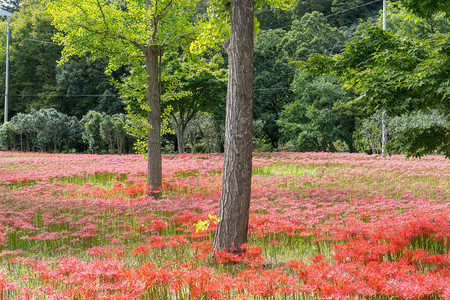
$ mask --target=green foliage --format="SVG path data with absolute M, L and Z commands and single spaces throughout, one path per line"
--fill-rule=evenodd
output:
M 149 126 L 148 121 L 144 118 L 140 116 L 133 113 L 128 113 L 129 123 L 125 127 L 127 133 L 135 139 L 134 146 L 134 150 L 138 153 L 145 155 L 147 155 L 148 151 L 148 145 L 147 141 L 148 139 L 147 135 Z
M 433 142 L 428 144 L 430 148 L 436 146 L 435 150 L 442 153 L 446 150 L 441 148 L 444 144 L 442 139 L 448 139 L 448 135 L 439 128 L 445 128 L 445 119 L 437 110 L 422 112 L 413 112 L 394 117 L 385 117 L 385 124 L 388 142 L 388 150 L 392 153 L 403 153 L 408 152 L 413 145 L 424 138 L 423 134 L 433 134 Z M 371 153 L 381 154 L 381 140 L 382 112 L 378 111 L 369 117 L 362 120 L 358 125 L 354 134 L 356 150 Z M 414 151 L 424 151 L 418 148 Z M 431 149 L 423 149 L 432 152 Z
M 386 17 L 387 29 L 390 33 L 402 36 L 414 37 L 421 40 L 425 39 L 440 38 L 445 37 L 450 31 L 450 23 L 445 18 L 443 13 L 436 14 L 431 18 L 423 19 L 415 17 L 412 18 L 406 9 L 401 6 L 395 5 L 387 5 L 387 15 Z M 382 16 L 380 14 L 380 19 L 379 23 L 381 23 Z
M 175 55 L 169 59 L 162 75 L 164 89 L 162 97 L 164 105 L 171 108 L 171 117 L 175 126 L 175 131 L 177 135 L 179 153 L 184 153 L 184 133 L 187 126 L 199 111 L 213 115 L 225 115 L 225 106 L 227 83 L 227 71 L 221 67 L 223 60 L 221 56 L 217 55 L 208 60 L 200 57 L 188 56 L 179 57 Z
M 210 6 L 207 10 L 209 18 L 210 19 L 204 20 L 199 23 L 200 33 L 195 41 L 190 46 L 190 52 L 198 54 L 206 50 L 207 46 L 213 46 L 226 40 L 230 36 L 229 17 L 229 8 L 232 0 L 210 0 Z M 292 5 L 295 0 L 254 0 L 256 10 L 257 9 L 261 9 L 268 6 L 272 6 L 277 9 L 288 10 Z M 259 23 L 255 16 L 254 23 L 254 32 L 255 34 L 259 32 Z
M 420 17 L 426 18 L 430 18 L 436 14 L 443 12 L 448 20 L 450 20 L 450 6 L 448 0 L 400 0 L 400 4 L 416 15 Z
M 348 26 L 354 23 L 359 19 L 363 19 L 365 20 L 378 13 L 382 6 L 381 2 L 372 3 L 371 5 L 362 6 L 373 1 L 369 0 L 348 0 L 344 1 L 338 0 L 331 0 L 331 7 L 332 5 L 331 11 L 334 13 L 339 13 L 337 16 L 333 17 L 332 21 L 335 26 Z M 361 7 L 356 9 L 352 9 L 359 6 Z
M 11 32 L 9 52 L 10 56 L 9 71 L 10 69 L 9 80 L 9 115 L 13 116 L 18 113 L 29 111 L 33 108 L 53 107 L 53 103 L 42 97 L 37 97 L 40 94 L 46 94 L 48 88 L 55 85 L 55 73 L 56 61 L 58 58 L 61 50 L 60 46 L 54 44 L 37 42 L 29 39 L 45 41 L 51 41 L 51 38 L 56 31 L 51 24 L 51 16 L 47 13 L 45 5 L 37 1 L 28 0 L 21 3 L 20 10 L 13 13 L 10 17 L 10 28 Z M 0 85 L 0 90 L 4 91 L 5 78 L 4 80 L 6 41 L 6 35 L 1 38 L 0 49 L 1 56 L 0 63 L 1 74 Z M 6 19 L 0 23 L 0 31 L 5 34 L 7 24 Z M 36 97 L 29 97 L 28 95 L 36 95 Z
M 254 45 L 254 85 L 255 90 L 254 99 L 254 118 L 262 123 L 262 134 L 256 137 L 262 142 L 266 143 L 273 149 L 277 148 L 281 135 L 279 117 L 281 111 L 285 106 L 293 101 L 293 94 L 290 88 L 295 75 L 295 67 L 291 59 L 303 59 L 312 53 L 337 53 L 342 47 L 344 38 L 342 32 L 335 28 L 331 27 L 319 12 L 306 13 L 300 21 L 301 24 L 293 26 L 290 31 L 274 30 L 258 35 Z M 300 23 L 296 19 L 293 24 Z
M 265 30 L 270 30 L 276 28 L 288 26 L 291 24 L 292 20 L 291 16 L 290 11 L 283 10 L 272 6 L 264 6 L 255 12 L 255 16 L 259 23 L 259 28 L 262 32 L 263 35 Z
M 91 61 L 86 59 L 86 57 L 72 57 L 70 61 L 56 67 L 56 83 L 54 89 L 48 94 L 77 95 L 87 95 L 83 97 L 64 97 L 65 100 L 53 106 L 62 112 L 80 117 L 87 113 L 90 109 L 108 114 L 124 113 L 123 104 L 117 95 L 119 91 L 110 84 L 110 76 L 107 76 L 104 71 L 108 63 L 108 60 L 103 60 Z
M 9 115 L 13 116 L 18 113 L 26 113 L 32 109 L 53 108 L 65 114 L 80 118 L 90 110 L 95 110 L 111 114 L 123 112 L 122 104 L 116 95 L 117 91 L 110 85 L 108 76 L 103 73 L 108 61 L 86 62 L 85 57 L 74 59 L 59 67 L 56 62 L 60 57 L 62 47 L 50 41 L 56 30 L 52 24 L 52 17 L 48 12 L 45 4 L 40 1 L 32 0 L 22 1 L 18 10 L 10 18 L 11 35 L 10 40 L 10 48 Z M 0 69 L 5 70 L 5 61 L 6 37 L 0 39 Z M 0 73 L 0 90 L 4 90 L 4 73 Z M 0 23 L 0 29 L 6 32 L 6 21 Z M 95 96 L 80 97 L 79 95 L 104 95 L 99 97 Z M 72 98 L 68 95 L 77 95 Z
M 253 104 L 254 119 L 260 121 L 262 126 L 260 133 L 255 132 L 255 137 L 268 144 L 273 148 L 278 148 L 279 132 L 279 127 L 275 121 L 279 119 L 279 114 L 285 104 L 292 101 L 292 93 L 289 88 L 295 73 L 295 65 L 290 63 L 291 59 L 283 44 L 286 34 L 284 30 L 273 30 L 260 35 L 256 39 L 254 46 L 254 106 Z
M 223 152 L 225 133 L 225 115 L 215 115 L 199 112 L 189 123 L 186 128 L 185 135 L 186 140 L 190 148 L 192 153 L 216 153 Z
M 291 57 L 297 60 L 301 60 L 306 59 L 311 53 L 332 54 L 339 53 L 343 47 L 344 39 L 343 33 L 338 29 L 329 25 L 327 19 L 323 18 L 323 14 L 316 12 L 306 14 L 298 21 L 294 20 L 292 24 L 300 23 L 299 25 L 295 25 L 286 35 L 282 42 L 286 51 L 288 52 Z
M 330 57 L 315 55 L 309 59 L 307 65 L 309 70 L 318 73 L 333 73 L 345 81 L 346 86 L 354 91 L 359 96 L 350 101 L 341 102 L 343 107 L 357 106 L 370 113 L 383 108 L 389 115 L 399 115 L 416 110 L 437 109 L 442 115 L 446 116 L 448 124 L 450 113 L 450 58 L 450 40 L 448 36 L 428 41 L 398 36 L 382 30 L 377 26 L 367 26 L 360 37 L 347 43 L 344 51 L 340 54 Z M 403 149 L 411 156 L 420 156 L 426 153 L 431 153 L 429 146 L 436 143 L 430 137 L 421 134 L 422 140 L 415 140 L 414 144 L 407 143 Z M 445 132 L 444 136 L 448 135 L 448 125 L 433 132 Z M 442 145 L 439 149 L 446 150 L 448 146 Z M 449 157 L 450 152 L 443 152 Z
M 298 20 L 302 18 L 306 13 L 310 13 L 317 12 L 321 13 L 324 15 L 328 15 L 332 13 L 331 8 L 332 8 L 331 4 L 331 0 L 297 0 L 294 4 L 292 8 L 291 7 L 292 18 Z
M 58 112 L 53 109 L 41 109 L 39 111 L 32 109 L 30 114 L 19 114 L 15 116 L 8 122 L 2 125 L 0 131 L 0 145 L 3 150 L 40 151 L 52 152 L 67 151 L 77 142 L 77 135 L 80 125 L 77 119 Z
M 138 66 L 143 60 L 143 49 L 150 45 L 156 45 L 166 48 L 175 48 L 184 44 L 186 39 L 194 32 L 190 19 L 195 8 L 196 1 L 190 0 L 170 1 L 172 0 L 151 1 L 147 4 L 137 0 L 129 1 L 124 4 L 112 1 L 72 0 L 51 1 L 47 0 L 50 12 L 54 19 L 53 25 L 61 32 L 55 35 L 55 40 L 64 45 L 64 49 L 62 53 L 61 63 L 68 61 L 71 56 L 79 56 L 90 54 L 89 59 L 95 60 L 104 58 L 109 59 L 108 72 L 113 71 L 124 65 L 132 63 Z
M 13 12 L 19 10 L 19 6 L 21 2 L 24 2 L 21 0 L 3 0 L 1 4 L 0 3 L 0 8 L 10 12 Z
M 319 77 L 314 77 L 304 71 L 300 71 L 297 75 L 292 85 L 295 90 L 296 97 L 294 101 L 284 106 L 279 119 L 277 122 L 280 127 L 283 141 L 291 143 L 296 151 L 323 151 L 334 152 L 339 150 L 335 147 L 337 142 L 340 146 L 340 150 L 344 149 L 342 145 L 347 145 L 347 149 L 352 149 L 353 143 L 351 133 L 354 129 L 354 118 L 334 110 L 333 106 L 336 101 L 342 99 L 349 99 L 350 94 L 338 84 L 336 78 L 323 76 Z
M 81 121 L 74 117 L 70 117 L 53 109 L 44 109 L 38 110 L 32 109 L 29 114 L 18 114 L 11 118 L 10 122 L 0 125 L 0 150 L 7 150 L 33 151 L 50 152 L 71 152 L 75 151 L 80 152 L 87 150 L 91 153 L 125 153 L 129 151 L 129 145 L 133 142 L 126 132 L 125 127 L 129 122 L 124 114 L 107 115 L 103 113 L 91 111 L 83 117 Z

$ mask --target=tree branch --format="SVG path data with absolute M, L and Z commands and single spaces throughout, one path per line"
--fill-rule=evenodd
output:
M 102 16 L 103 21 L 105 25 L 107 31 L 109 31 L 109 27 L 107 22 L 106 19 L 106 18 L 101 5 L 100 6 L 99 0 L 96 0 L 98 6 Z

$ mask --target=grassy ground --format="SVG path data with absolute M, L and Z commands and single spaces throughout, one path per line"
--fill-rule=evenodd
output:
M 145 172 L 147 163 L 139 156 L 38 154 L 0 151 L 0 299 L 314 299 L 450 299 L 450 259 L 449 255 L 450 223 L 449 183 L 450 179 L 450 162 L 438 156 L 407 160 L 402 156 L 385 157 L 355 154 L 303 153 L 255 153 L 248 244 L 242 256 L 219 253 L 212 259 L 212 244 L 220 195 L 222 154 L 163 156 L 163 199 L 157 200 L 146 197 Z

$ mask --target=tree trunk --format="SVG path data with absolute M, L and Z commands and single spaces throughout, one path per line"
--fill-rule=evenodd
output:
M 150 188 L 149 195 L 158 198 L 161 196 L 162 180 L 162 169 L 161 146 L 161 117 L 160 98 L 161 92 L 160 88 L 159 65 L 159 61 L 160 49 L 156 46 L 150 46 L 145 54 L 147 79 L 147 92 L 146 96 L 150 110 L 148 113 L 149 130 L 148 128 L 148 159 L 147 180 L 147 184 Z
M 254 0 L 231 0 L 231 31 L 230 42 L 227 50 L 229 57 L 229 77 L 227 93 L 225 137 L 225 153 L 222 188 L 219 212 L 219 221 L 214 242 L 214 250 L 223 250 L 235 252 L 240 252 L 240 247 L 243 243 L 247 243 L 247 237 L 251 188 L 252 154 L 252 120 L 253 86 L 253 26 Z
M 178 152 L 179 154 L 183 154 L 185 151 L 185 142 L 184 138 L 185 126 L 181 120 L 180 122 L 177 129 L 177 134 Z

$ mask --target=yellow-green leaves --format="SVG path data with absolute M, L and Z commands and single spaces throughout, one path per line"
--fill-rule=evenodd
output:
M 149 46 L 156 45 L 165 49 L 179 47 L 187 44 L 190 39 L 195 39 L 195 25 L 192 19 L 195 12 L 195 4 L 198 0 L 155 0 L 145 1 L 133 0 L 127 1 L 123 4 L 114 1 L 98 0 L 45 0 L 49 7 L 49 11 L 53 18 L 53 24 L 60 32 L 53 39 L 64 46 L 62 62 L 66 61 L 71 56 L 89 53 L 92 59 L 106 58 L 110 60 L 110 70 L 114 70 L 123 65 L 131 63 L 136 63 L 143 58 L 143 50 Z
M 229 21 L 229 17 L 227 14 L 219 15 L 211 12 L 212 8 L 208 8 L 208 12 L 211 16 L 209 20 L 199 22 L 198 26 L 200 29 L 200 33 L 195 41 L 192 42 L 190 46 L 190 51 L 195 54 L 198 54 L 206 50 L 207 46 L 212 46 L 221 42 L 230 36 L 230 32 Z
M 229 37 L 230 33 L 229 21 L 229 6 L 232 0 L 210 0 L 211 5 L 208 9 L 209 20 L 205 21 L 199 23 L 200 33 L 195 41 L 191 43 L 190 50 L 193 53 L 198 54 L 206 50 L 207 47 L 216 45 L 222 42 Z M 255 0 L 255 8 L 259 9 L 266 5 L 271 6 L 285 10 L 290 8 L 293 4 L 295 0 Z M 259 23 L 255 17 L 254 22 L 254 34 L 256 35 L 259 31 Z
M 255 0 L 255 8 L 260 9 L 264 6 L 273 6 L 280 9 L 285 10 L 290 9 L 294 2 L 294 0 Z

